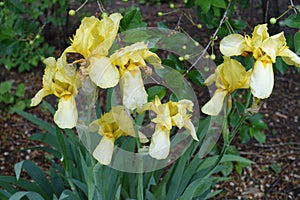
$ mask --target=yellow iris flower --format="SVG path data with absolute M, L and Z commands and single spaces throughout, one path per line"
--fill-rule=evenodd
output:
M 145 104 L 142 108 L 137 110 L 140 113 L 146 110 L 151 110 L 156 113 L 156 117 L 151 121 L 156 123 L 155 129 L 154 133 L 151 138 L 151 142 L 149 148 L 149 155 L 154 158 L 159 159 L 165 159 L 169 155 L 170 149 L 170 133 L 172 126 L 177 126 L 180 130 L 183 126 L 189 132 L 193 139 L 198 140 L 194 126 L 191 120 L 191 112 L 193 112 L 193 102 L 189 100 L 181 100 L 178 102 L 170 102 L 162 104 L 158 97 L 156 95 L 155 101 Z
M 237 61 L 228 57 L 224 57 L 224 62 L 217 67 L 214 74 L 213 74 L 206 79 L 205 84 L 208 85 L 212 84 L 214 81 L 217 88 L 213 96 L 201 109 L 203 113 L 214 116 L 219 114 L 222 108 L 225 97 L 229 94 L 238 89 L 243 88 L 249 88 L 249 73 L 245 69 L 243 65 Z
M 114 41 L 118 31 L 120 21 L 122 17 L 120 13 L 113 13 L 109 17 L 105 17 L 101 20 L 92 16 L 93 17 L 85 17 L 82 21 L 80 27 L 78 28 L 74 37 L 71 41 L 71 46 L 66 49 L 67 52 L 74 52 L 79 53 L 87 60 L 88 66 L 87 70 L 90 78 L 96 85 L 102 88 L 107 88 L 114 87 L 119 81 L 119 73 L 116 67 L 112 65 L 109 58 L 107 57 L 109 49 L 110 49 Z
M 138 42 L 136 43 L 125 47 L 118 50 L 110 56 L 111 61 L 114 66 L 118 67 L 120 74 L 120 86 L 123 97 L 122 96 L 123 105 L 129 109 L 133 109 L 137 108 L 141 106 L 147 102 L 147 98 L 148 96 L 145 90 L 140 68 L 146 66 L 146 61 L 151 64 L 155 67 L 160 68 L 161 59 L 155 54 L 149 51 L 147 45 L 142 42 Z
M 75 99 L 75 97 L 77 94 L 77 89 L 80 85 L 80 81 L 76 69 L 68 65 L 66 60 L 65 51 L 60 58 L 56 61 L 54 57 L 50 57 L 44 60 L 44 62 L 46 65 L 45 72 L 43 76 L 43 88 L 36 93 L 35 97 L 31 101 L 31 106 L 35 106 L 39 104 L 45 96 L 53 94 L 59 98 L 58 108 L 54 116 L 54 122 L 61 128 L 72 128 L 76 125 L 78 117 Z
M 276 61 L 276 57 L 279 56 L 289 65 L 293 65 L 300 68 L 300 59 L 295 53 L 290 50 L 286 44 L 286 39 L 283 32 L 269 37 L 268 29 L 267 28 L 267 24 L 262 24 L 255 27 L 251 37 L 247 35 L 244 37 L 238 34 L 234 34 L 227 36 L 221 41 L 220 45 L 220 49 L 223 55 L 228 56 L 242 55 L 243 56 L 247 55 L 251 53 L 256 61 L 254 65 L 250 79 L 250 86 L 252 94 L 256 97 L 261 99 L 268 98 L 272 92 L 274 84 L 274 80 L 273 65 Z
M 128 114 L 123 106 L 116 106 L 111 109 L 111 111 L 103 115 L 101 118 L 94 121 L 89 125 L 89 131 L 94 132 L 98 131 L 98 132 L 102 137 L 99 143 L 93 152 L 93 156 L 103 165 L 110 165 L 114 149 L 114 144 L 115 140 L 122 136 L 129 136 L 136 137 L 133 125 L 132 120 Z M 139 139 L 143 143 L 149 141 L 141 132 L 138 132 Z

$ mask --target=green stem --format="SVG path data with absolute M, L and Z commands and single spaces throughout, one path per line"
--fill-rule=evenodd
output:
M 209 170 L 204 178 L 208 178 L 216 169 L 226 153 L 233 139 L 243 123 L 246 118 L 247 117 L 243 114 L 240 118 L 233 130 L 230 136 L 230 137 L 227 142 L 224 139 L 224 144 L 221 151 L 220 156 L 219 154 L 218 158 L 211 169 L 212 170 Z M 226 118 L 225 116 L 224 122 L 227 123 L 227 120 L 228 116 L 226 112 Z M 222 131 L 224 128 L 223 126 Z M 224 126 L 224 123 L 223 124 Z

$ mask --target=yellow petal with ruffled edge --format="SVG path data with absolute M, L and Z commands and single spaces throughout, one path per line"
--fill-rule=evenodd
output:
M 112 64 L 109 58 L 103 56 L 101 57 L 91 57 L 89 60 L 90 64 L 89 69 L 89 76 L 94 83 L 101 88 L 108 88 L 113 87 L 117 85 L 119 81 L 119 72 L 116 67 Z
M 147 102 L 148 95 L 144 87 L 144 84 L 141 73 L 139 68 L 135 68 L 137 69 L 130 70 L 126 70 L 122 75 L 120 81 L 120 85 L 122 93 L 122 101 L 124 106 L 129 109 L 132 110 L 136 108 L 140 107 Z
M 236 34 L 232 34 L 223 38 L 220 43 L 220 50 L 222 54 L 229 57 L 229 56 L 240 55 L 242 54 L 245 48 L 245 39 L 242 35 Z
M 252 34 L 251 43 L 251 45 L 253 49 L 253 51 L 257 50 L 261 45 L 263 41 L 269 37 L 268 28 L 267 29 L 267 24 L 261 24 L 256 26 L 255 26 L 254 30 Z
M 285 49 L 280 52 L 279 52 L 278 56 L 281 56 L 283 60 L 286 64 L 298 67 L 300 67 L 300 57 L 289 49 L 287 48 L 285 48 Z
M 274 83 L 274 76 L 272 63 L 259 60 L 258 59 L 255 63 L 252 73 L 250 77 L 250 86 L 252 94 L 256 97 L 262 99 L 268 98 L 271 94 L 273 89 Z
M 69 96 L 71 97 L 66 97 L 60 98 L 59 102 L 58 103 L 58 108 L 54 116 L 54 122 L 61 128 L 71 128 L 75 127 L 77 122 L 78 116 L 75 99 L 73 96 Z
M 168 154 L 169 156 L 170 148 L 170 143 L 169 134 L 170 130 L 160 124 L 157 124 L 155 128 L 155 131 L 153 135 L 152 134 L 151 142 L 149 148 L 149 155 L 154 158 L 159 160 L 167 158 Z
M 104 135 L 101 139 L 99 144 L 98 144 L 93 152 L 93 155 L 96 160 L 100 163 L 104 165 L 109 165 L 111 162 L 112 157 L 114 149 L 114 143 L 115 139 L 113 138 L 109 138 L 105 136 Z
M 230 59 L 225 57 L 224 59 L 224 63 L 222 64 L 218 67 L 219 71 L 219 74 L 222 81 L 222 83 L 217 81 L 216 85 L 217 85 L 218 88 L 223 88 L 224 85 L 226 89 L 229 93 L 231 93 L 237 89 L 244 88 L 248 88 L 249 86 L 249 77 L 244 66 L 239 62 L 233 59 Z M 223 86 L 220 85 L 224 84 L 223 85 Z
M 214 94 L 212 98 L 202 107 L 201 111 L 206 114 L 208 115 L 215 116 L 219 114 L 223 106 L 223 103 L 225 98 L 228 93 L 229 92 L 219 89 L 217 89 Z
M 286 40 L 283 32 L 281 33 L 280 33 L 270 37 L 263 41 L 262 45 L 261 43 L 261 48 L 271 59 L 274 64 L 276 61 L 276 57 L 280 51 L 280 50 L 286 46 Z

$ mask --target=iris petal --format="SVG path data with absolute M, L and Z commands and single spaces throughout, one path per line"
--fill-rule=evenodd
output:
M 169 130 L 163 126 L 159 124 L 157 124 L 155 130 L 154 134 L 153 134 L 151 139 L 151 143 L 149 147 L 149 155 L 154 158 L 158 159 L 158 160 L 167 158 L 167 155 L 168 157 L 170 151 L 170 147 Z
M 105 136 L 104 135 L 101 139 L 100 143 L 97 146 L 93 152 L 93 154 L 94 158 L 100 162 L 101 164 L 105 165 L 109 165 L 111 162 L 112 157 L 114 148 L 114 138 L 109 138 Z
M 222 108 L 224 100 L 228 92 L 223 90 L 217 89 L 214 94 L 212 98 L 202 107 L 201 111 L 206 114 L 209 115 L 215 116 L 219 114 Z
M 274 76 L 272 63 L 269 62 L 264 64 L 261 60 L 257 60 L 254 66 L 250 79 L 250 86 L 252 94 L 256 97 L 262 99 L 268 98 L 271 94 L 273 89 L 274 83 Z
M 73 96 L 71 96 L 67 98 L 64 97 L 60 98 L 58 105 L 58 108 L 54 116 L 54 120 L 57 125 L 61 128 L 72 128 L 76 126 L 76 121 L 77 123 L 78 116 L 75 99 Z

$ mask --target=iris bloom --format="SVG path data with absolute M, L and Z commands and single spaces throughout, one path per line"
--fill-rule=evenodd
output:
M 110 58 L 113 65 L 117 66 L 119 70 L 120 74 L 120 86 L 123 97 L 122 96 L 123 105 L 129 109 L 133 109 L 137 108 L 141 106 L 147 102 L 147 98 L 148 96 L 145 90 L 140 68 L 146 66 L 146 61 L 154 66 L 154 67 L 161 68 L 161 60 L 156 54 L 149 51 L 147 45 L 142 42 L 138 42 L 132 45 L 127 46 L 118 50 L 113 54 L 112 54 Z
M 111 111 L 103 115 L 101 118 L 94 121 L 90 124 L 89 129 L 92 133 L 97 131 L 102 137 L 99 143 L 93 152 L 93 156 L 103 165 L 110 165 L 114 148 L 114 144 L 115 140 L 122 136 L 129 136 L 136 137 L 136 136 L 132 122 L 132 120 L 127 113 L 123 106 L 116 106 L 111 109 Z M 140 139 L 143 143 L 148 141 L 146 137 L 141 133 L 139 131 L 138 135 Z
M 94 83 L 98 86 L 102 88 L 106 88 L 113 87 L 119 82 L 119 73 L 116 67 L 111 64 L 110 60 L 107 56 L 108 52 L 114 41 L 118 31 L 120 21 L 122 17 L 121 14 L 115 13 L 108 16 L 110 17 L 105 17 L 101 20 L 92 16 L 93 17 L 85 17 L 82 21 L 80 26 L 77 30 L 70 47 L 67 48 L 66 52 L 73 52 L 80 53 L 86 60 L 88 64 L 88 69 L 87 69 L 89 76 Z
M 155 101 L 145 104 L 142 108 L 137 111 L 142 112 L 146 110 L 151 110 L 156 114 L 156 118 L 152 119 L 152 122 L 156 123 L 154 134 L 152 135 L 151 142 L 149 148 L 149 155 L 154 158 L 159 159 L 165 159 L 169 155 L 170 147 L 170 133 L 172 126 L 177 126 L 180 130 L 182 127 L 186 128 L 193 138 L 198 141 L 198 140 L 194 126 L 191 121 L 191 112 L 193 112 L 193 102 L 189 100 L 181 100 L 178 102 L 170 102 L 162 104 L 158 97 L 156 95 Z
M 249 88 L 249 73 L 246 72 L 245 68 L 242 64 L 235 60 L 224 56 L 224 62 L 216 68 L 215 73 L 208 77 L 208 78 L 205 82 L 206 85 L 211 85 L 214 81 L 217 88 L 213 96 L 202 108 L 202 112 L 212 116 L 218 115 L 222 108 L 225 97 L 229 94 L 238 89 L 243 88 Z
M 228 56 L 235 56 L 240 55 L 244 56 L 252 53 L 254 58 L 256 61 L 254 65 L 250 79 L 250 86 L 252 94 L 256 97 L 261 99 L 268 98 L 272 92 L 274 83 L 273 63 L 277 62 L 276 61 L 276 57 L 279 56 L 289 65 L 293 65 L 300 68 L 300 58 L 294 53 L 290 50 L 286 44 L 286 39 L 283 32 L 269 37 L 267 30 L 267 24 L 262 25 L 258 25 L 255 27 L 251 37 L 247 35 L 244 37 L 238 34 L 233 34 L 226 37 L 221 41 L 220 45 L 220 49 L 223 55 Z
M 54 122 L 61 128 L 71 128 L 75 127 L 78 117 L 77 109 L 76 106 L 75 97 L 77 94 L 77 88 L 80 86 L 80 82 L 77 73 L 76 69 L 68 65 L 66 60 L 65 51 L 60 58 L 56 61 L 54 57 L 50 57 L 44 60 L 44 62 L 46 65 L 45 72 L 43 76 L 43 87 L 35 96 L 31 101 L 31 106 L 35 106 L 39 104 L 45 96 L 53 94 L 59 98 L 58 108 L 54 116 Z

